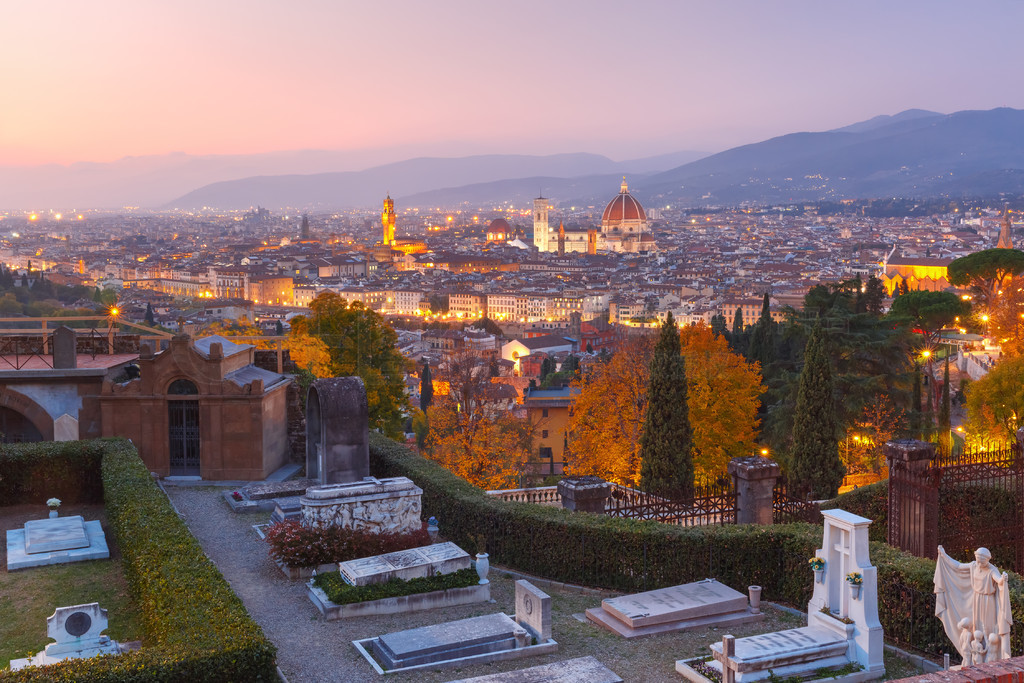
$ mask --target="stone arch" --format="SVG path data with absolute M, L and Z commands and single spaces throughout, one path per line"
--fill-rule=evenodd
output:
M 5 407 L 21 415 L 33 425 L 41 435 L 43 441 L 52 441 L 54 434 L 54 420 L 43 407 L 31 398 L 10 387 L 0 387 L 0 407 Z

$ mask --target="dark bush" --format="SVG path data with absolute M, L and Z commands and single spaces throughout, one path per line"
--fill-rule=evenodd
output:
M 821 509 L 831 509 L 840 508 L 874 521 L 869 528 L 869 538 L 873 541 L 886 542 L 887 538 L 888 516 L 888 480 L 883 480 L 842 494 L 820 505 Z
M 339 562 L 429 545 L 431 540 L 428 532 L 424 529 L 403 533 L 385 532 L 381 533 L 343 528 L 335 526 L 322 528 L 308 528 L 293 520 L 288 520 L 269 526 L 265 532 L 271 557 L 291 567 L 306 567 Z
M 48 498 L 57 497 L 65 504 L 100 503 L 103 499 L 103 487 L 100 468 L 103 446 L 97 441 L 76 442 L 43 442 L 27 444 L 0 444 L 0 506 L 28 503 L 44 507 Z
M 330 572 L 317 575 L 314 579 L 314 585 L 324 591 L 330 601 L 338 605 L 349 604 L 436 591 L 473 586 L 480 582 L 474 568 L 467 568 L 450 573 L 404 580 L 397 578 L 381 583 L 362 586 L 352 586 L 342 579 L 339 572 Z

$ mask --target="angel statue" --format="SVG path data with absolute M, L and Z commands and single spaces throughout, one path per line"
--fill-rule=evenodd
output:
M 959 652 L 965 664 L 1009 658 L 1011 615 L 1007 576 L 990 563 L 991 553 L 984 547 L 976 549 L 974 562 L 962 563 L 951 558 L 940 544 L 934 577 L 934 592 L 936 596 L 936 615 L 942 623 L 946 634 Z M 965 632 L 975 636 L 965 638 Z

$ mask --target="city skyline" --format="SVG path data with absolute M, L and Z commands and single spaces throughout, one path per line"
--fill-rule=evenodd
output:
M 470 3 L 359 5 L 312 2 L 299 7 L 187 1 L 158 9 L 116 0 L 84 6 L 66 1 L 7 7 L 8 29 L 0 46 L 4 89 L 10 96 L 0 116 L 0 166 L 108 162 L 130 156 L 251 154 L 308 149 L 348 151 L 352 168 L 426 154 L 445 156 L 509 152 L 540 154 L 585 151 L 622 159 L 688 149 L 707 153 L 799 130 L 825 130 L 916 107 L 941 112 L 1004 106 L 1024 108 L 1024 96 L 1011 89 L 1020 61 L 1010 41 L 977 39 L 1024 18 L 1024 5 L 1006 2 L 967 6 L 953 3 L 857 3 L 854 7 L 801 1 L 780 8 L 756 2 L 716 3 L 523 3 L 500 7 Z

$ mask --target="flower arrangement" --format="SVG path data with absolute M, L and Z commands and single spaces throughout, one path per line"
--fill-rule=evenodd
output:
M 62 501 L 59 499 L 54 497 L 47 500 L 46 503 L 48 507 L 54 510 L 60 507 Z
M 234 500 L 239 502 L 243 500 L 243 496 L 238 491 L 234 491 L 231 495 Z
M 808 561 L 811 567 L 815 571 L 819 571 L 824 569 L 825 565 L 825 560 L 820 557 L 816 556 L 809 559 Z
M 863 577 L 861 573 L 857 572 L 851 572 L 846 577 L 846 581 L 853 585 L 862 585 L 863 581 Z

